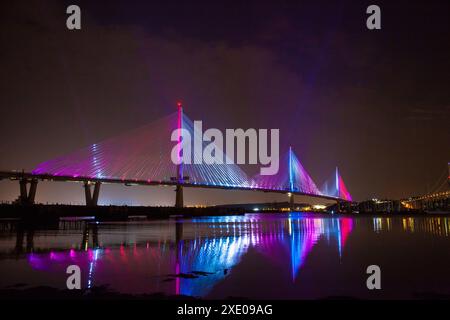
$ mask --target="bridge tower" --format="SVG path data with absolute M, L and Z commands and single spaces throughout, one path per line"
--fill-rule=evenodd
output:
M 336 185 L 337 197 L 338 197 L 337 202 L 337 213 L 341 213 L 341 200 L 339 199 L 340 195 L 339 184 L 339 173 L 338 168 L 336 165 L 335 177 L 336 181 Z
M 175 193 L 176 191 L 176 196 L 175 207 L 178 208 L 182 208 L 184 205 L 183 192 L 183 188 L 182 184 L 184 181 L 183 168 L 183 164 L 180 160 L 180 162 L 177 166 L 177 170 L 176 181 L 177 183 Z M 181 130 L 183 127 L 183 108 L 181 102 L 177 102 L 178 112 L 178 121 L 177 125 L 179 130 L 178 143 L 179 148 L 181 148 Z M 178 152 L 178 156 L 181 157 L 181 149 L 179 149 Z
M 294 193 L 293 195 L 294 189 L 294 174 L 293 169 L 292 152 L 292 148 L 290 145 L 289 150 L 289 188 L 290 192 L 288 193 L 290 209 L 293 210 L 294 208 Z

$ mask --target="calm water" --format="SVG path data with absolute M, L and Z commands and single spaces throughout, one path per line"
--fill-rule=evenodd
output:
M 78 264 L 82 271 L 82 287 L 87 288 L 106 285 L 112 291 L 135 294 L 151 293 L 180 294 L 208 298 L 240 297 L 270 299 L 312 299 L 329 297 L 382 298 L 410 298 L 450 295 L 450 220 L 446 217 L 336 217 L 296 213 L 265 215 L 252 214 L 241 216 L 117 223 L 60 222 L 54 229 L 24 229 L 10 223 L 0 223 L 0 289 L 9 287 L 26 288 L 42 285 L 65 289 L 67 265 Z M 366 267 L 375 263 L 381 267 L 381 291 L 369 291 L 366 287 Z

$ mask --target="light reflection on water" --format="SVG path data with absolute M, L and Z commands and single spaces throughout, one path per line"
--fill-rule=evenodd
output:
M 438 236 L 443 236 L 448 237 L 450 234 L 450 222 L 449 218 L 445 217 L 431 217 L 424 218 L 406 217 L 401 217 L 401 227 L 403 231 L 408 232 L 414 233 L 416 231 L 424 233 L 427 233 Z M 374 232 L 379 232 L 392 231 L 393 220 L 397 221 L 399 218 L 379 217 L 373 219 L 373 228 Z
M 313 298 L 329 296 L 336 294 L 366 297 L 359 282 L 347 275 L 356 266 L 362 270 L 366 262 L 359 247 L 367 240 L 368 249 L 375 245 L 388 243 L 385 256 L 379 249 L 372 257 L 379 257 L 380 263 L 389 266 L 388 256 L 395 253 L 395 242 L 389 250 L 390 233 L 403 239 L 402 234 L 416 233 L 445 239 L 449 245 L 449 222 L 447 217 L 392 217 L 358 218 L 342 216 L 322 216 L 293 213 L 285 214 L 237 216 L 121 223 L 110 223 L 60 222 L 55 230 L 30 230 L 7 224 L 1 224 L 0 253 L 0 272 L 9 275 L 0 280 L 0 289 L 20 282 L 31 286 L 44 285 L 60 288 L 65 288 L 65 270 L 68 265 L 77 264 L 81 268 L 84 288 L 107 285 L 113 291 L 136 294 L 161 292 L 170 295 L 177 294 L 206 297 L 246 296 L 264 298 L 273 297 L 269 291 L 264 294 L 264 283 L 277 279 L 281 294 L 280 298 Z M 335 278 L 328 285 L 318 284 L 333 275 L 335 269 Z M 444 264 L 450 264 L 450 260 L 446 255 Z M 317 276 L 321 278 L 312 284 L 311 280 Z M 246 281 L 256 287 L 251 289 Z M 413 246 L 416 240 L 409 240 Z M 257 276 L 256 282 L 250 281 Z M 348 243 L 353 244 L 347 250 Z

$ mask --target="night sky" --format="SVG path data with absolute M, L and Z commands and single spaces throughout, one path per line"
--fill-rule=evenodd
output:
M 398 198 L 428 193 L 447 170 L 450 153 L 450 2 L 446 1 L 210 1 L 40 1 L 4 1 L 0 10 L 0 40 L 1 170 L 24 169 L 30 171 L 39 163 L 73 151 L 165 116 L 176 110 L 176 101 L 182 100 L 189 118 L 203 120 L 204 126 L 218 128 L 279 128 L 282 145 L 292 145 L 303 164 L 320 187 L 337 165 L 354 199 L 381 198 Z M 170 188 L 106 186 L 100 196 L 100 203 L 157 204 L 173 204 L 175 195 Z M 284 196 L 244 192 L 187 190 L 186 204 L 286 200 Z M 83 203 L 81 184 L 46 183 L 38 186 L 37 201 Z M 66 27 L 66 6 L 78 3 L 82 12 L 82 31 L 69 31 Z M 371 4 L 379 4 L 382 14 L 382 30 L 369 31 L 366 27 L 366 7 Z M 18 196 L 19 184 L 3 181 L 0 185 L 0 200 L 13 200 Z

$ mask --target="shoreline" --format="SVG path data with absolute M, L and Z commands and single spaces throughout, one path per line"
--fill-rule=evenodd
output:
M 85 220 L 108 221 L 126 221 L 143 219 L 144 220 L 155 220 L 175 218 L 207 217 L 208 216 L 225 216 L 242 215 L 254 213 L 261 214 L 271 214 L 280 213 L 281 210 L 269 210 L 253 211 L 249 212 L 248 209 L 237 207 L 214 206 L 197 208 L 195 207 L 186 207 L 182 208 L 155 206 L 99 206 L 91 207 L 82 205 L 42 204 L 27 205 L 9 204 L 0 204 L 0 221 L 11 221 L 13 220 L 35 222 L 40 222 L 64 220 Z M 384 216 L 388 217 L 405 216 L 450 216 L 450 212 L 430 212 L 411 210 L 410 211 L 390 212 L 367 212 L 363 213 L 345 212 L 332 214 L 327 212 L 311 211 L 303 212 L 306 213 L 328 216 L 361 216 L 375 217 Z M 289 213 L 295 211 L 283 211 L 282 213 Z

